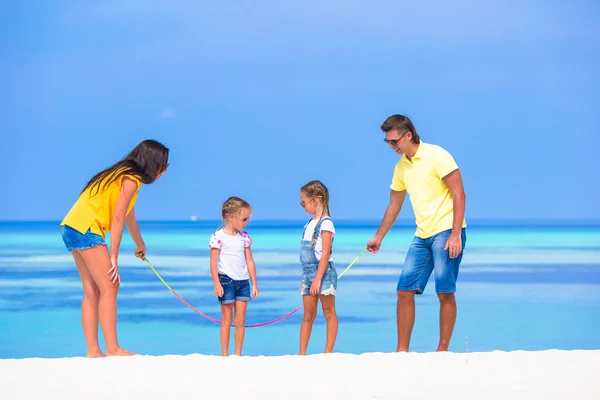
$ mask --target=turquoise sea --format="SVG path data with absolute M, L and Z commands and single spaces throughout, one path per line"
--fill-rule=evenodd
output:
M 509 223 L 471 222 L 467 231 L 467 243 L 458 283 L 458 318 L 450 350 L 456 352 L 469 351 L 567 349 L 600 349 L 600 223 L 513 222 Z M 80 321 L 81 285 L 72 258 L 64 249 L 57 222 L 0 222 L 0 358 L 84 356 L 86 348 Z M 133 256 L 133 243 L 126 233 L 120 258 L 122 284 L 118 300 L 118 332 L 121 345 L 137 353 L 154 355 L 199 353 L 219 355 L 219 326 L 199 316 L 185 306 L 163 285 L 146 264 Z M 365 253 L 338 284 L 337 306 L 340 325 L 336 351 L 350 353 L 394 351 L 396 343 L 395 286 L 405 253 L 414 233 L 413 225 L 398 223 L 386 239 L 378 254 Z M 140 222 L 148 250 L 148 258 L 176 292 L 204 313 L 220 319 L 219 305 L 213 294 L 208 261 L 208 240 L 219 221 Z M 248 305 L 247 325 L 279 318 L 302 304 L 298 289 L 300 275 L 298 257 L 303 221 L 252 221 L 247 228 L 253 240 L 253 251 L 257 266 L 260 297 Z M 244 355 L 297 354 L 301 312 L 274 325 L 246 330 Z M 336 221 L 337 234 L 334 245 L 335 262 L 339 273 L 360 253 L 377 228 L 378 221 Z M 436 350 L 438 336 L 438 303 L 431 280 L 424 295 L 417 298 L 417 315 L 410 351 L 423 352 Z M 311 353 L 321 352 L 324 346 L 325 323 L 320 312 L 309 347 Z

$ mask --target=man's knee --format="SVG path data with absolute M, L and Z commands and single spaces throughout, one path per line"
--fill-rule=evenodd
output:
M 455 302 L 455 295 L 452 291 L 452 293 L 438 293 L 437 295 L 439 300 L 441 304 L 454 304 Z
M 412 290 L 410 291 L 397 291 L 398 299 L 398 304 L 412 304 L 414 301 L 414 297 L 417 291 L 416 290 Z

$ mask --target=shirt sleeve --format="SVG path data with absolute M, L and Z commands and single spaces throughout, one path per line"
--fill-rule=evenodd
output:
M 324 231 L 329 231 L 335 234 L 335 230 L 333 222 L 330 220 L 326 220 L 321 223 L 320 230 L 321 231 L 326 230 Z
M 243 231 L 242 234 L 243 241 L 244 245 L 244 247 L 250 247 L 252 244 L 252 240 L 248 233 L 249 232 Z
M 210 248 L 216 248 L 221 249 L 222 247 L 222 241 L 217 238 L 216 234 L 212 234 L 210 238 L 209 245 Z
M 433 163 L 435 171 L 439 178 L 442 179 L 447 175 L 457 169 L 458 169 L 458 166 L 450 153 L 444 149 L 438 146 L 434 159 L 434 163 Z
M 392 179 L 392 184 L 391 182 L 390 188 L 395 191 L 402 191 L 406 190 L 406 187 L 403 178 L 403 172 L 401 164 L 402 160 L 400 160 L 396 165 Z

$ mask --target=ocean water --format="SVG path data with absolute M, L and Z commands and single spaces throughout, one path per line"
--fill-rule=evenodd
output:
M 499 224 L 471 222 L 467 232 L 467 242 L 457 289 L 458 317 L 450 350 L 456 352 L 468 351 L 568 349 L 600 349 L 600 223 L 558 224 L 523 223 Z M 82 291 L 77 271 L 70 255 L 65 251 L 57 222 L 0 222 L 0 358 L 85 356 L 86 345 L 81 327 L 80 310 Z M 122 284 L 118 299 L 118 332 L 121 345 L 137 353 L 155 355 L 197 353 L 219 355 L 219 325 L 199 316 L 179 301 L 160 281 L 146 264 L 133 256 L 133 242 L 125 233 L 120 260 Z M 398 224 L 387 237 L 379 254 L 365 253 L 339 282 L 336 300 L 340 325 L 336 348 L 337 353 L 394 352 L 396 344 L 396 281 L 415 228 Z M 183 222 L 140 222 L 147 249 L 147 257 L 173 289 L 200 311 L 220 319 L 219 304 L 214 296 L 209 270 L 208 238 L 219 223 L 215 221 Z M 300 278 L 298 257 L 303 221 L 269 222 L 252 221 L 247 228 L 253 240 L 253 252 L 257 265 L 260 296 L 248 305 L 247 324 L 261 323 L 283 316 L 302 304 L 298 289 Z M 297 354 L 301 312 L 273 325 L 245 330 L 244 356 Z M 411 342 L 411 351 L 421 352 L 434 351 L 437 345 L 439 305 L 431 279 L 425 293 L 416 299 L 417 315 Z M 377 228 L 377 221 L 337 221 L 334 247 L 335 263 L 339 273 L 360 253 Z M 309 353 L 322 352 L 325 340 L 325 323 L 320 309 L 309 346 Z

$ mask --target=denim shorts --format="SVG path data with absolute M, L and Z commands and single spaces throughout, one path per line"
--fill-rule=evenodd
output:
M 443 250 L 452 230 L 443 231 L 426 239 L 415 237 L 412 242 L 408 250 L 403 268 L 398 281 L 397 291 L 409 291 L 416 290 L 418 294 L 422 294 L 428 282 L 430 275 L 434 271 L 436 293 L 452 293 L 456 291 L 456 284 L 458 276 L 460 263 L 463 255 L 466 242 L 466 233 L 464 227 L 461 232 L 462 246 L 462 250 L 457 258 L 450 258 L 449 254 L 449 250 Z
M 336 295 L 338 275 L 333 263 L 330 262 L 325 271 L 321 280 L 320 295 Z M 304 265 L 301 282 L 301 289 L 300 291 L 301 295 L 310 295 L 310 289 L 316 275 L 318 265 Z
M 63 225 L 62 228 L 62 237 L 66 247 L 68 251 L 78 250 L 83 249 L 91 248 L 100 245 L 107 245 L 103 237 L 99 235 L 92 233 L 90 229 L 84 234 L 83 234 L 67 225 Z
M 222 304 L 231 304 L 237 301 L 251 301 L 251 296 L 250 283 L 248 279 L 244 280 L 234 280 L 228 276 L 223 274 L 218 274 L 219 280 L 223 289 L 223 296 L 218 297 L 219 302 Z

